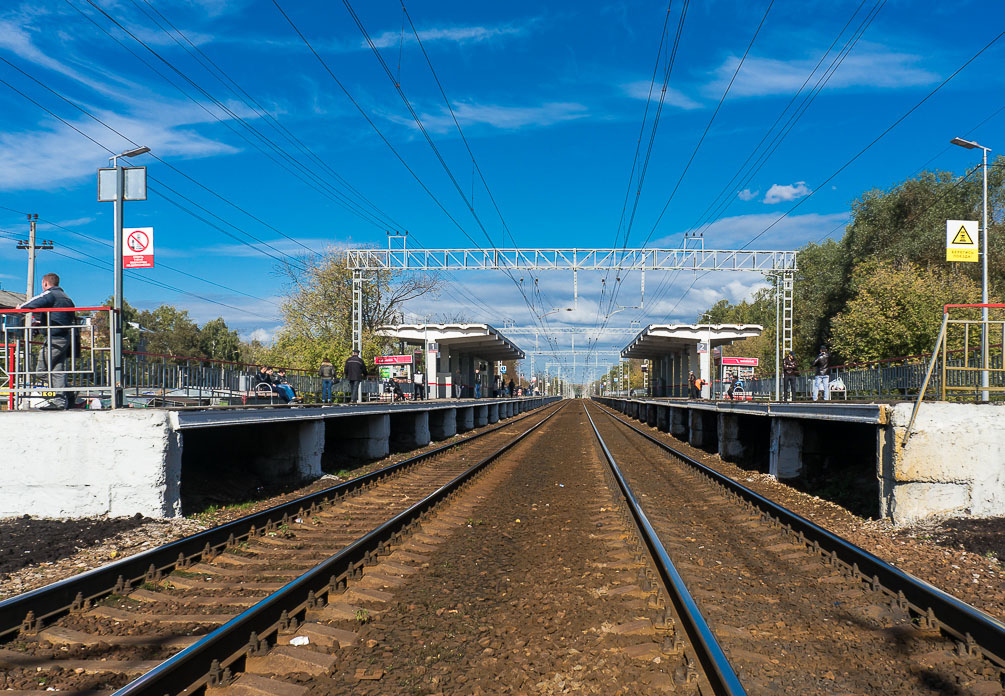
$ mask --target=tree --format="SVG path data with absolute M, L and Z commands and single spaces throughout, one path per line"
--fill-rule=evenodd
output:
M 139 314 L 138 321 L 141 326 L 152 333 L 145 334 L 147 348 L 146 352 L 187 357 L 204 357 L 200 346 L 199 329 L 195 322 L 190 319 L 187 310 L 181 310 L 169 305 L 162 305 L 152 311 L 144 311 Z
M 229 329 L 225 321 L 221 317 L 205 323 L 198 331 L 198 341 L 200 357 L 203 357 L 227 361 L 239 361 L 241 356 L 241 342 L 236 331 Z
M 314 368 L 325 356 L 338 364 L 348 356 L 351 348 L 352 270 L 347 266 L 345 249 L 329 247 L 316 257 L 304 256 L 296 261 L 281 264 L 277 270 L 287 281 L 287 288 L 280 308 L 285 323 L 270 354 L 271 361 L 295 367 Z M 384 348 L 385 341 L 373 334 L 378 326 L 398 322 L 402 319 L 404 305 L 409 301 L 438 290 L 440 283 L 439 276 L 427 273 L 405 273 L 385 270 L 367 272 L 368 281 L 363 283 L 363 357 L 369 360 Z
M 139 322 L 140 312 L 123 299 L 122 315 L 123 319 L 123 350 L 130 351 L 137 351 L 143 348 L 141 332 Z M 109 347 L 108 312 L 103 311 L 93 313 L 92 322 L 94 329 L 95 343 L 97 347 L 105 348 Z M 113 306 L 114 297 L 108 297 L 102 306 L 109 307 Z
M 892 263 L 872 261 L 862 264 L 854 272 L 851 288 L 853 295 L 843 310 L 833 320 L 833 348 L 846 360 L 855 362 L 919 354 L 932 350 L 941 325 L 942 315 L 941 309 L 944 304 L 979 302 L 981 293 L 978 285 L 961 271 L 934 266 L 924 269 L 916 264 L 904 264 L 899 267 Z

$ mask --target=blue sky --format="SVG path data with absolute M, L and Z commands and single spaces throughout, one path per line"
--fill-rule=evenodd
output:
M 11 237 L 25 237 L 24 212 L 36 212 L 47 222 L 38 228 L 65 256 L 41 251 L 39 273 L 55 270 L 78 305 L 97 303 L 111 293 L 111 272 L 99 267 L 111 260 L 112 204 L 96 202 L 95 169 L 134 142 L 154 150 L 138 159 L 154 180 L 148 201 L 127 204 L 126 224 L 156 228 L 158 268 L 127 276 L 126 299 L 144 309 L 166 302 L 186 308 L 199 323 L 221 315 L 244 336 L 271 337 L 279 326 L 277 306 L 282 287 L 273 259 L 343 244 L 386 244 L 385 229 L 408 229 L 411 244 L 429 248 L 513 245 L 488 197 L 490 191 L 516 244 L 522 247 L 610 247 L 625 240 L 620 220 L 627 191 L 629 218 L 639 178 L 629 179 L 654 70 L 659 74 L 638 164 L 645 159 L 663 74 L 684 3 L 671 3 L 665 51 L 659 54 L 667 3 L 406 2 L 406 8 L 489 187 L 478 178 L 399 3 L 376 0 L 351 6 L 450 169 L 452 183 L 343 3 L 279 2 L 331 71 L 330 75 L 270 0 L 67 0 L 61 3 L 4 3 L 0 26 L 0 287 L 23 291 L 26 259 Z M 855 161 L 836 172 L 1005 29 L 1005 6 L 998 2 L 773 2 L 722 1 L 688 5 L 627 245 L 679 246 L 685 232 L 700 228 L 709 247 L 738 249 L 775 222 L 750 248 L 789 249 L 839 233 L 854 199 L 869 188 L 891 186 L 925 166 L 964 172 L 977 157 L 947 143 L 959 134 L 1002 149 L 1003 40 L 993 45 Z M 690 319 L 717 299 L 742 300 L 764 281 L 756 274 L 733 273 L 662 280 L 649 274 L 645 310 L 625 310 L 609 318 L 611 327 Z M 499 274 L 455 274 L 447 291 L 412 306 L 413 313 L 530 326 L 532 314 L 510 280 Z M 731 181 L 775 122 L 808 78 L 797 105 L 833 63 L 834 71 L 760 168 Z M 600 274 L 582 273 L 577 310 L 548 316 L 550 324 L 582 326 L 581 347 L 602 317 Z M 572 305 L 572 275 L 541 274 L 537 310 Z M 639 278 L 626 278 L 617 305 L 639 305 Z M 759 23 L 761 27 L 721 106 L 715 111 Z M 608 335 L 597 345 L 621 348 L 628 336 Z M 864 31 L 842 60 L 839 53 L 860 26 Z M 179 288 L 190 295 L 145 283 L 140 278 Z M 482 231 L 463 198 L 472 200 Z M 79 106 L 120 133 L 91 120 Z M 553 339 L 563 349 L 570 336 Z

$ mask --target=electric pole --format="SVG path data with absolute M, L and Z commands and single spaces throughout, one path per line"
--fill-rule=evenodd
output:
M 38 214 L 27 214 L 30 227 L 29 236 L 28 240 L 19 240 L 16 248 L 28 251 L 28 261 L 26 291 L 26 301 L 34 296 L 35 281 L 34 283 L 37 250 L 50 250 L 54 248 L 52 240 L 42 240 L 41 243 L 36 244 L 36 229 Z

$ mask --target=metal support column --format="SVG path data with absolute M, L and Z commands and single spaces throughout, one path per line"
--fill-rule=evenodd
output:
M 364 279 L 361 271 L 357 270 L 353 270 L 352 281 L 352 324 L 351 328 L 352 334 L 352 349 L 360 351 L 360 355 L 362 355 L 362 334 L 363 312 L 363 285 Z

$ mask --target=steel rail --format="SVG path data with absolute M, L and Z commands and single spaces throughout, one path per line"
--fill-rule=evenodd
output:
M 642 537 L 652 556 L 680 620 L 713 691 L 716 696 L 739 696 L 747 693 L 742 685 L 669 555 L 608 448 L 584 403 L 584 409 L 610 468 L 625 499 Z
M 615 421 L 632 430 L 721 485 L 729 492 L 787 528 L 805 545 L 836 563 L 876 589 L 882 589 L 921 619 L 924 625 L 933 629 L 940 629 L 958 640 L 958 649 L 965 654 L 974 654 L 978 651 L 1000 667 L 1005 667 L 1005 623 L 934 586 L 888 563 L 837 535 L 753 491 L 730 478 L 699 462 L 604 409 L 605 413 Z
M 165 661 L 152 670 L 114 692 L 113 696 L 158 696 L 188 692 L 202 687 L 211 676 L 268 645 L 268 637 L 279 630 L 294 626 L 298 623 L 298 617 L 319 604 L 319 597 L 344 589 L 347 578 L 362 573 L 362 568 L 436 505 L 455 493 L 477 473 L 551 419 L 563 408 L 563 404 L 519 435 L 426 497 L 366 534 L 203 638 Z
M 23 594 L 0 601 L 0 641 L 20 630 L 33 634 L 44 622 L 76 608 L 84 608 L 91 602 L 114 592 L 122 593 L 143 582 L 156 580 L 175 569 L 183 569 L 195 562 L 207 558 L 263 529 L 267 531 L 296 517 L 308 514 L 319 507 L 374 484 L 409 467 L 456 447 L 466 445 L 499 430 L 516 424 L 537 411 L 536 409 L 521 417 L 457 442 L 449 443 L 347 482 L 293 500 L 166 544 Z

